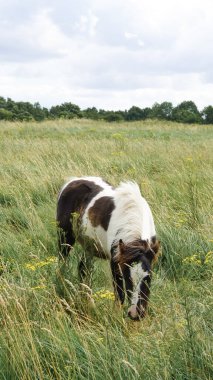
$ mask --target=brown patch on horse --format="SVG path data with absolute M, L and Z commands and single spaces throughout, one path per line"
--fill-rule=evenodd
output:
M 70 219 L 73 213 L 78 213 L 81 218 L 86 208 L 90 202 L 97 194 L 103 190 L 103 188 L 92 181 L 82 179 L 78 179 L 80 180 L 75 180 L 70 182 L 65 188 L 62 192 L 58 201 L 57 214 L 57 220 L 59 224 L 59 227 L 64 228 L 62 229 L 70 228 Z
M 118 247 L 118 251 L 114 258 L 114 259 L 121 267 L 122 268 L 125 264 L 129 264 L 140 259 L 142 255 L 146 256 L 149 260 L 152 263 L 156 261 L 157 259 L 157 254 L 159 249 L 160 243 L 157 239 L 154 243 L 149 244 L 148 241 L 142 240 L 141 241 L 140 239 L 127 244 L 124 244 L 122 240 L 119 241 Z
M 103 196 L 95 201 L 94 205 L 88 210 L 88 215 L 91 223 L 93 227 L 95 227 L 99 226 L 103 227 L 105 231 L 107 231 L 112 213 L 115 208 L 115 206 L 114 202 L 112 198 L 108 196 Z

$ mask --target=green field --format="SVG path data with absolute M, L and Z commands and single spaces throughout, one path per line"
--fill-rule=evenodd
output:
M 0 353 L 0 380 L 93 379 L 209 380 L 213 378 L 213 292 L 212 280 L 213 258 L 213 126 L 185 125 L 155 121 L 113 124 L 84 120 L 61 121 L 39 123 L 0 123 Z M 124 180 L 134 180 L 139 184 L 143 195 L 151 206 L 163 252 L 154 270 L 148 314 L 141 322 L 133 322 L 126 317 L 127 304 L 121 309 L 114 305 L 109 263 L 96 260 L 93 272 L 93 290 L 95 302 L 93 307 L 89 299 L 89 289 L 79 287 L 76 268 L 80 247 L 76 246 L 65 275 L 66 279 L 64 287 L 58 273 L 55 216 L 57 193 L 68 176 L 96 175 L 103 177 L 114 185 Z

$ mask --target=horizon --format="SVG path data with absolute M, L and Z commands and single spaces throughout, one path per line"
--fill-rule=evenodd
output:
M 174 108 L 180 105 L 181 103 L 186 102 L 191 102 L 191 101 L 196 105 L 199 112 L 203 111 L 203 109 L 209 106 L 212 106 L 212 104 L 205 104 L 203 108 L 199 108 L 199 107 L 193 100 L 189 99 L 188 99 L 181 101 L 177 104 L 175 104 L 168 100 L 162 101 L 161 103 L 155 102 L 152 105 L 148 106 L 139 106 L 135 104 L 132 104 L 129 108 L 121 109 L 113 109 L 97 108 L 96 106 L 92 105 L 85 108 L 83 108 L 78 104 L 76 104 L 71 101 L 61 101 L 60 103 L 49 105 L 51 106 L 46 106 L 42 104 L 37 100 L 34 102 L 30 102 L 32 101 L 22 99 L 20 100 L 16 100 L 10 97 L 11 96 L 7 97 L 3 96 L 0 93 L 0 97 L 4 98 L 6 101 L 10 99 L 15 102 L 21 102 L 25 103 L 29 102 L 30 103 L 34 106 L 37 102 L 41 107 L 42 108 L 47 108 L 49 112 L 52 107 L 61 106 L 62 104 L 69 103 L 75 105 L 79 107 L 81 111 L 83 111 L 89 108 L 91 109 L 96 107 L 97 111 L 103 110 L 106 111 L 119 112 L 119 111 L 123 112 L 127 111 L 128 112 L 132 107 L 136 107 L 142 109 L 149 108 L 151 109 L 155 104 L 159 104 L 159 105 L 166 102 L 171 103 L 173 108 Z

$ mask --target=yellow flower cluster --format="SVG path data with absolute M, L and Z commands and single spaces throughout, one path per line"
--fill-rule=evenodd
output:
M 37 290 L 46 288 L 46 286 L 44 285 L 37 285 L 39 286 L 31 287 L 31 290 Z
M 111 155 L 114 156 L 120 157 L 124 155 L 124 152 L 120 151 L 116 151 L 118 152 L 112 152 Z
M 113 300 L 115 299 L 114 294 L 114 293 L 107 290 L 103 290 L 105 289 L 101 290 L 95 293 L 94 296 L 95 299 L 106 299 Z
M 122 134 L 118 133 L 114 133 L 113 135 L 112 133 L 112 138 L 113 138 L 117 140 L 123 140 L 125 138 Z
M 43 267 L 47 265 L 49 265 L 53 263 L 57 262 L 57 258 L 53 256 L 48 257 L 45 261 L 44 261 L 29 263 L 25 264 L 25 268 L 30 270 L 34 271 L 39 268 Z
M 186 264 L 190 264 L 201 265 L 201 261 L 198 256 L 198 254 L 195 254 L 189 257 L 186 257 L 182 262 Z M 205 264 L 208 264 L 212 262 L 213 264 L 213 251 L 210 251 L 206 254 L 205 259 L 203 263 Z
M 211 262 L 213 263 L 213 251 L 209 251 L 206 255 L 205 259 L 205 263 L 207 264 Z
M 187 257 L 185 259 L 184 258 L 182 262 L 186 264 L 190 264 L 201 265 L 201 260 L 199 259 L 197 254 L 194 254 L 194 255 Z
M 177 329 L 182 329 L 187 325 L 187 321 L 185 319 L 181 318 L 175 323 Z

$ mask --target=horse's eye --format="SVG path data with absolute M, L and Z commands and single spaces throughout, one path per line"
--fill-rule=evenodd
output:
M 150 269 L 150 265 L 149 265 L 145 262 L 143 262 L 142 265 L 142 267 L 144 271 L 148 271 L 149 273 Z

